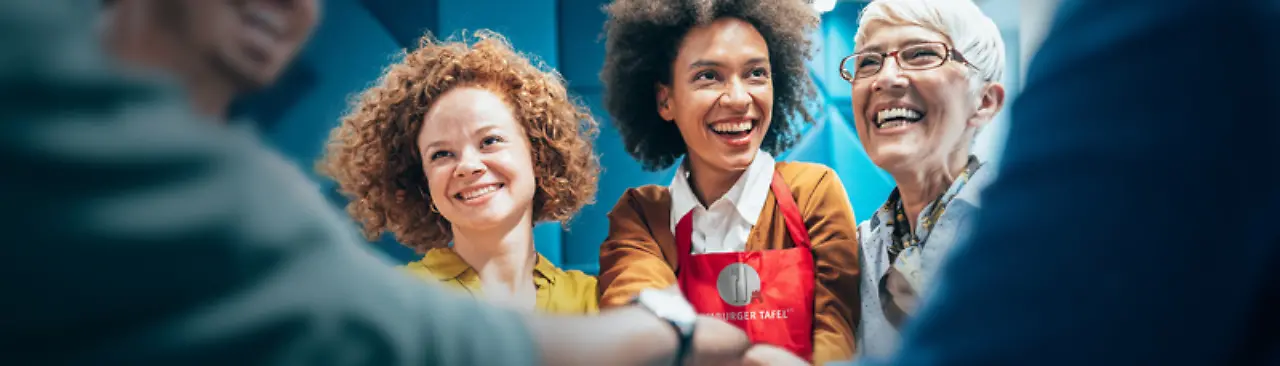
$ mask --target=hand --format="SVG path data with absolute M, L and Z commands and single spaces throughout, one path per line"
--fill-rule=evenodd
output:
M 699 315 L 695 329 L 692 348 L 685 361 L 684 365 L 726 365 L 741 365 L 743 358 L 751 344 L 745 333 L 738 327 L 715 318 Z
M 742 363 L 743 366 L 791 366 L 810 365 L 809 363 L 787 350 L 775 346 L 764 344 L 756 344 L 747 351 Z

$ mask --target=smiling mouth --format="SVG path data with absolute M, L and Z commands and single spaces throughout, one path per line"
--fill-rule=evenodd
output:
M 874 124 L 879 129 L 885 129 L 905 126 L 909 124 L 917 123 L 923 119 L 924 113 L 914 109 L 898 107 L 899 108 L 890 108 L 879 111 L 874 118 Z
M 487 196 L 506 186 L 502 183 L 495 183 L 473 188 L 459 192 L 454 195 L 454 198 L 464 202 L 473 201 Z
M 750 134 L 755 128 L 754 120 L 743 119 L 737 120 L 722 122 L 716 122 L 708 125 L 708 127 L 714 134 L 732 138 L 738 138 Z
M 272 50 L 284 44 L 285 19 L 279 12 L 265 9 L 251 4 L 246 9 L 241 9 L 240 14 L 243 24 L 242 30 L 243 42 L 240 47 L 249 60 L 257 64 L 264 64 L 272 62 Z
M 279 11 L 267 8 L 263 5 L 248 4 L 245 8 L 240 11 L 240 16 L 244 19 L 245 25 L 263 32 L 272 38 L 276 38 L 281 37 L 285 32 L 286 26 L 286 17 Z

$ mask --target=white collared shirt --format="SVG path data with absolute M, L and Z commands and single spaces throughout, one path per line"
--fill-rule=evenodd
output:
M 694 212 L 692 242 L 693 253 L 738 252 L 744 251 L 751 231 L 760 215 L 768 195 L 772 178 L 774 174 L 775 161 L 772 156 L 760 149 L 745 172 L 723 196 L 708 207 L 703 207 L 692 190 L 684 164 L 680 165 L 669 188 L 672 200 L 670 228 L 674 234 L 678 221 L 692 210 Z

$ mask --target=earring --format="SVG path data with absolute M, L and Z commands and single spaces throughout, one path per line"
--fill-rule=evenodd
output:
M 432 202 L 433 203 L 429 203 L 430 210 L 434 213 L 439 214 L 439 212 L 435 204 Z M 422 188 L 423 187 L 419 187 L 418 186 L 421 197 L 425 200 L 429 199 L 428 198 L 425 192 Z

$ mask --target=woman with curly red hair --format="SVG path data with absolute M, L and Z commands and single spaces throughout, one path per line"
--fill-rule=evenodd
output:
M 403 244 L 425 254 L 422 260 L 408 264 L 407 270 L 428 281 L 437 281 L 498 303 L 524 309 L 569 314 L 597 313 L 596 279 L 581 272 L 560 270 L 534 250 L 533 227 L 537 221 L 566 221 L 595 196 L 599 166 L 590 141 L 598 126 L 586 108 L 569 97 L 562 78 L 554 71 L 544 71 L 513 50 L 502 36 L 482 30 L 476 42 L 439 42 L 428 36 L 398 64 L 390 66 L 377 85 L 365 91 L 331 136 L 320 171 L 333 177 L 351 200 L 346 209 L 361 225 L 371 241 L 388 230 Z

